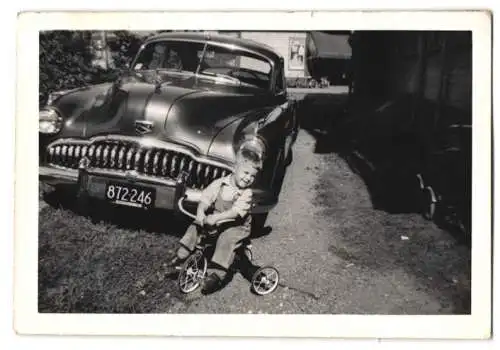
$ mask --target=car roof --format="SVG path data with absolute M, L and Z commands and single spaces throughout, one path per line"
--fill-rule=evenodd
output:
M 269 46 L 259 42 L 249 39 L 238 38 L 226 35 L 196 32 L 170 32 L 166 33 L 157 34 L 147 39 L 145 43 L 164 39 L 166 40 L 170 39 L 181 40 L 189 40 L 202 42 L 209 41 L 214 43 L 218 43 L 239 46 L 243 48 L 263 55 L 274 61 L 279 61 L 282 57 Z

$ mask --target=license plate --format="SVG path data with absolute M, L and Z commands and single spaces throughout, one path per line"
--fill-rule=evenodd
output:
M 139 208 L 148 209 L 154 205 L 155 199 L 155 189 L 146 187 L 127 184 L 110 182 L 106 186 L 105 196 L 106 200 L 115 204 Z

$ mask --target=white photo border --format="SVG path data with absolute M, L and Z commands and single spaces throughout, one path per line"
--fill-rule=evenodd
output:
M 21 334 L 129 335 L 304 337 L 317 337 L 475 339 L 491 337 L 491 275 L 492 202 L 491 125 L 492 121 L 491 96 L 491 14 L 485 11 L 365 11 L 361 12 L 349 11 L 250 11 L 224 12 L 210 11 L 170 12 L 31 12 L 21 14 L 18 19 L 17 50 L 16 146 L 15 183 L 15 214 L 14 329 Z M 88 30 L 143 30 L 166 29 L 248 30 L 469 30 L 473 36 L 473 125 L 472 262 L 471 314 L 450 316 L 306 315 L 270 315 L 140 314 L 136 315 L 80 314 L 38 314 L 37 280 L 38 264 L 38 141 L 38 125 L 36 117 L 38 113 L 38 65 L 39 31 L 55 29 Z

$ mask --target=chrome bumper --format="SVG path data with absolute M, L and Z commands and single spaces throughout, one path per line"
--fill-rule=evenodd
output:
M 155 208 L 170 210 L 177 210 L 178 189 L 184 184 L 174 180 L 156 177 L 146 176 L 132 172 L 120 172 L 103 169 L 94 168 L 78 169 L 70 169 L 51 166 L 39 166 L 39 180 L 44 183 L 54 186 L 74 186 L 79 193 L 84 193 L 90 197 L 104 200 L 106 184 L 110 180 L 150 187 L 154 188 L 156 192 L 156 197 L 154 205 Z M 187 188 L 182 190 L 187 204 L 196 204 L 200 201 L 202 190 Z M 257 200 L 251 211 L 254 214 L 269 212 L 276 204 L 276 202 L 262 201 Z M 257 198 L 262 197 L 257 194 Z

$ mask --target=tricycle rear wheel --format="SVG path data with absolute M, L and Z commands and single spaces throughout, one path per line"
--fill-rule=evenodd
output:
M 253 275 L 251 279 L 252 290 L 257 294 L 263 296 L 272 293 L 277 287 L 279 283 L 279 273 L 277 269 L 270 266 L 266 266 L 258 269 Z

